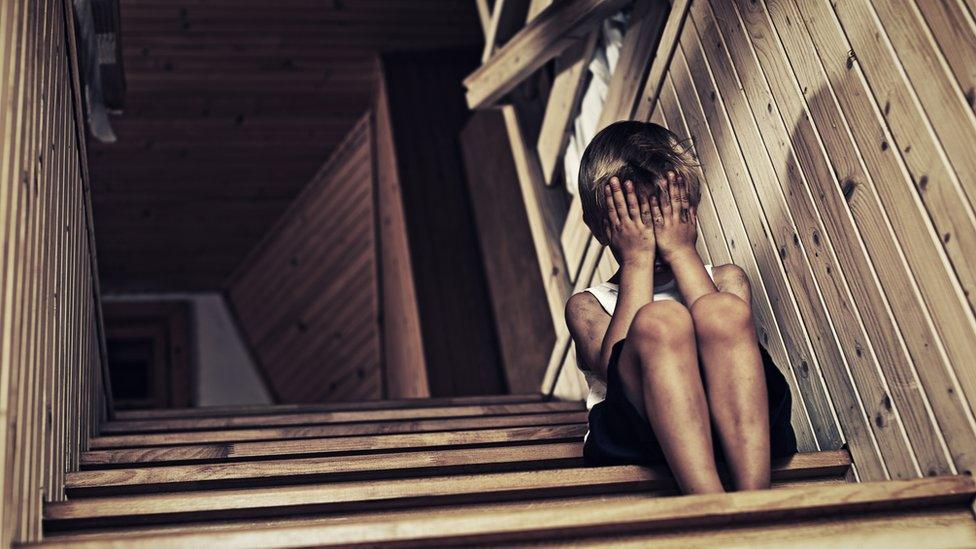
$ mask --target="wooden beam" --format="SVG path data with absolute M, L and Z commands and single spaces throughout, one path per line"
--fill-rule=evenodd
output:
M 554 321 L 560 318 L 568 295 L 569 285 L 566 275 L 566 265 L 558 240 L 558 228 L 553 215 L 554 206 L 546 198 L 545 189 L 537 159 L 523 138 L 517 113 L 514 107 L 509 105 L 501 108 L 508 134 L 531 233 L 536 252 L 550 313 Z M 554 326 L 557 333 L 561 329 L 560 322 Z
M 487 108 L 494 104 L 530 74 L 577 41 L 583 38 L 606 17 L 626 4 L 626 0 L 567 0 L 552 4 L 515 35 L 482 66 L 464 80 L 464 85 L 468 89 L 467 96 L 468 106 L 473 109 Z
M 375 190 L 377 219 L 382 221 L 377 224 L 380 309 L 383 315 L 381 327 L 385 396 L 391 398 L 416 397 L 429 397 L 430 393 L 415 276 L 410 260 L 410 238 L 407 232 L 407 223 L 403 200 L 387 83 L 385 78 L 379 78 L 373 100 L 374 141 L 372 155 L 375 168 Z M 377 73 L 383 75 L 382 60 L 377 59 Z
M 554 184 L 554 174 L 568 142 L 572 123 L 583 89 L 583 83 L 599 37 L 599 31 L 593 31 L 583 40 L 567 49 L 556 61 L 556 72 L 547 102 L 537 143 L 536 148 L 545 183 L 550 186 Z
M 475 0 L 476 9 L 484 36 L 488 37 L 491 17 L 491 8 L 488 3 L 488 0 Z
M 532 21 L 536 17 L 547 7 L 552 3 L 552 0 L 530 0 L 525 22 L 527 23 Z
M 519 30 L 526 20 L 526 14 L 529 7 L 529 0 L 495 0 L 491 13 L 491 17 L 485 33 L 485 45 L 481 59 L 482 63 L 486 63 L 494 53 L 498 44 L 506 42 Z

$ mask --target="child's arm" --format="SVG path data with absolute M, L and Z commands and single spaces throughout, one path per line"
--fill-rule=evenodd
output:
M 670 266 L 685 304 L 689 307 L 701 296 L 718 291 L 704 266 L 702 259 L 695 248 L 695 242 L 697 235 L 697 218 L 695 208 L 690 206 L 687 185 L 683 177 L 669 170 L 667 179 L 661 184 L 658 196 L 653 197 L 651 206 L 654 220 L 656 239 L 662 257 Z
M 606 326 L 602 339 L 595 334 L 602 326 L 601 322 L 593 322 L 592 305 L 587 306 L 584 296 L 567 305 L 567 321 L 580 357 L 587 362 L 583 367 L 606 380 L 606 371 L 613 345 L 625 338 L 632 321 L 638 310 L 653 299 L 653 270 L 655 247 L 654 231 L 650 217 L 650 205 L 646 197 L 638 196 L 631 181 L 626 181 L 622 188 L 618 179 L 614 177 L 604 189 L 609 218 L 605 225 L 610 245 L 621 259 L 620 274 L 620 287 L 616 307 Z

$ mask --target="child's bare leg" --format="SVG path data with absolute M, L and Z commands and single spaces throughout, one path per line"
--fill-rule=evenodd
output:
M 700 297 L 693 305 L 691 310 L 704 372 L 709 405 L 736 488 L 742 490 L 769 488 L 770 483 L 770 452 L 768 402 L 762 360 L 755 334 L 749 304 L 742 297 L 726 291 L 720 291 Z M 748 286 L 743 289 L 748 300 Z
M 685 493 L 709 493 L 725 491 L 718 475 L 713 452 L 708 405 L 697 361 L 692 319 L 686 307 L 674 301 L 651 302 L 639 310 L 631 325 L 619 359 L 618 369 L 628 398 L 649 422 L 681 490 Z

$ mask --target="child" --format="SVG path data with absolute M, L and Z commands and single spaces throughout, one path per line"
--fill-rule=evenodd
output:
M 573 295 L 566 304 L 566 318 L 588 386 L 589 430 L 584 439 L 584 462 L 589 465 L 668 463 L 683 493 L 724 492 L 715 464 L 723 455 L 736 490 L 769 488 L 771 458 L 796 453 L 796 439 L 790 423 L 791 396 L 785 379 L 757 341 L 750 309 L 750 285 L 742 269 L 734 265 L 706 266 L 696 250 L 699 185 L 692 160 L 673 133 L 657 124 L 628 121 L 615 123 L 598 133 L 584 152 L 580 167 L 579 184 L 584 221 L 601 244 L 609 246 L 620 267 L 608 281 Z

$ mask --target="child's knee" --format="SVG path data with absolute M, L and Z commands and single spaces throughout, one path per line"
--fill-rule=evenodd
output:
M 741 337 L 753 328 L 750 306 L 739 297 L 731 293 L 721 291 L 705 295 L 698 299 L 693 305 L 690 312 L 695 331 L 699 338 L 725 339 L 732 337 Z
M 638 350 L 644 347 L 659 351 L 664 348 L 686 344 L 694 335 L 692 318 L 687 308 L 675 301 L 655 301 L 644 306 L 638 311 L 633 320 L 628 333 L 628 340 L 634 341 Z

